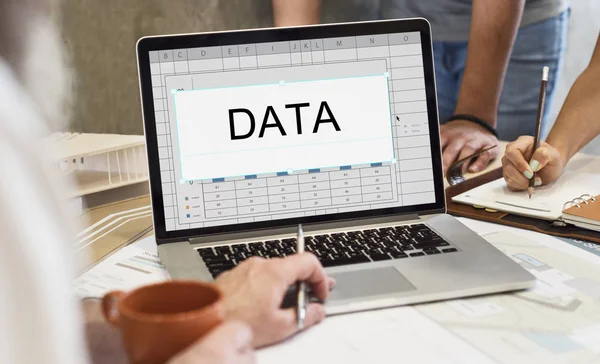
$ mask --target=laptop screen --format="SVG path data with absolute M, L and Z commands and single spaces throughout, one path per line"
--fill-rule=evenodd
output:
M 431 152 L 421 39 L 419 31 L 399 33 L 325 38 L 150 51 L 149 55 L 166 230 L 171 231 L 396 207 L 431 204 L 436 202 Z

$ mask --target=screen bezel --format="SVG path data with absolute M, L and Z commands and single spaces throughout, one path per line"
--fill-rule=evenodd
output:
M 158 244 L 201 236 L 277 228 L 299 224 L 328 223 L 337 221 L 395 215 L 441 213 L 445 212 L 445 202 L 435 80 L 430 26 L 427 20 L 421 18 L 408 19 L 281 28 L 174 35 L 145 37 L 140 39 L 137 44 L 138 71 L 149 168 L 149 177 L 155 237 Z M 430 141 L 434 179 L 435 203 L 368 210 L 247 223 L 180 230 L 167 231 L 164 210 L 162 187 L 150 67 L 149 52 L 162 50 L 233 45 L 252 43 L 287 41 L 354 36 L 400 33 L 404 32 L 419 32 L 421 38 Z

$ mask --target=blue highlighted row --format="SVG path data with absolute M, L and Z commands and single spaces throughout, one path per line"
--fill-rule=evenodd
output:
M 322 170 L 320 168 L 316 168 L 314 169 L 310 169 L 309 168 L 308 173 L 318 173 Z M 352 168 L 352 165 L 344 166 L 339 167 L 341 171 L 342 170 L 348 170 L 352 169 Z M 287 172 L 279 172 L 278 171 L 277 176 L 281 177 L 282 176 L 287 176 L 290 174 Z M 258 178 L 257 175 L 247 175 L 246 174 L 245 179 L 254 179 Z M 371 167 L 380 167 L 384 164 L 382 163 L 370 163 Z M 216 178 L 211 181 L 215 182 L 224 182 L 226 178 Z

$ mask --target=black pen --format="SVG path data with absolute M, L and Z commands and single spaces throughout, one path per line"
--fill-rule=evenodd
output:
M 306 303 L 307 305 L 306 296 L 306 286 L 304 281 L 298 281 L 297 284 L 297 326 L 299 330 L 303 329 L 304 325 L 304 321 L 306 314 Z M 303 232 L 301 223 L 298 225 L 297 244 L 296 253 L 301 254 L 304 252 L 305 248 Z

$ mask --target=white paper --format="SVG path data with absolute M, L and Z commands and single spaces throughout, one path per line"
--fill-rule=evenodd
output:
M 87 297 L 101 297 L 106 293 L 113 290 L 120 290 L 127 291 L 143 285 L 160 282 L 169 279 L 169 275 L 160 261 L 157 254 L 157 248 L 154 236 L 151 236 L 121 249 L 80 276 L 75 282 L 75 291 L 77 296 L 82 298 Z

